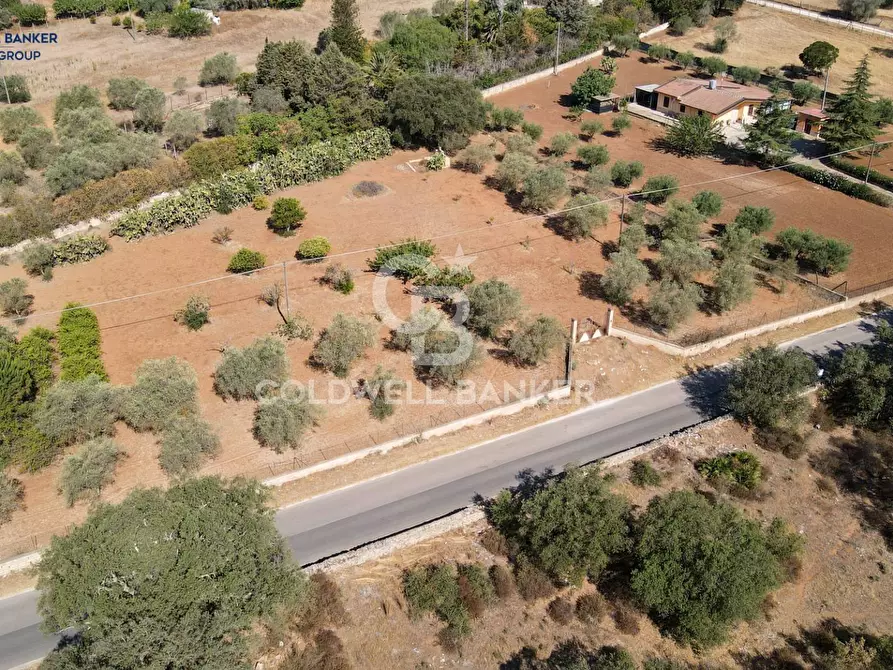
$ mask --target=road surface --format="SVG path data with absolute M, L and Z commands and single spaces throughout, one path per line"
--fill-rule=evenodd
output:
M 715 417 L 722 412 L 715 402 L 725 381 L 721 368 L 662 384 L 629 396 L 596 405 L 469 450 L 412 466 L 382 477 L 284 508 L 276 514 L 276 523 L 299 562 L 306 565 L 430 521 L 469 505 L 475 495 L 491 496 L 516 482 L 516 475 L 524 469 L 540 472 L 550 468 L 557 470 L 569 462 L 588 463 Z M 59 639 L 39 633 L 35 591 L 0 600 L 0 670 L 7 670 L 46 655 Z M 874 331 L 873 320 L 860 320 L 786 344 L 817 354 L 870 339 Z

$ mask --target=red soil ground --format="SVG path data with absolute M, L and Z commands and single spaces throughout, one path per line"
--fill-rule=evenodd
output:
M 250 434 L 254 402 L 223 402 L 212 391 L 212 374 L 224 345 L 242 346 L 272 331 L 280 320 L 275 311 L 256 299 L 264 287 L 282 279 L 280 269 L 178 289 L 174 287 L 223 275 L 230 255 L 243 245 L 266 253 L 270 263 L 291 260 L 301 239 L 317 235 L 329 237 L 335 255 L 358 251 L 337 260 L 357 271 L 357 291 L 345 297 L 317 283 L 325 265 L 289 265 L 291 308 L 309 318 L 318 333 L 337 312 L 373 316 L 373 276 L 363 270 L 373 247 L 408 236 L 438 238 L 438 259 L 455 256 L 460 243 L 478 279 L 501 277 L 521 290 L 530 315 L 544 311 L 566 323 L 573 317 L 602 323 L 607 305 L 580 291 L 584 271 L 597 277 L 605 268 L 600 241 L 568 242 L 549 230 L 540 218 L 521 215 L 509 206 L 504 195 L 485 186 L 483 177 L 453 170 L 424 174 L 406 169 L 406 161 L 424 154 L 399 152 L 388 159 L 356 166 L 343 176 L 278 194 L 299 197 L 310 214 L 296 237 L 280 239 L 264 226 L 267 213 L 244 209 L 227 216 L 213 216 L 195 228 L 131 244 L 113 237 L 111 252 L 88 264 L 58 268 L 51 283 L 29 280 L 37 314 L 22 327 L 55 326 L 60 308 L 73 299 L 87 305 L 139 294 L 144 297 L 95 306 L 102 327 L 104 359 L 113 383 L 128 384 L 144 359 L 177 356 L 189 362 L 199 374 L 201 410 L 222 436 L 222 452 L 202 472 L 262 477 L 407 434 L 482 409 L 476 405 L 457 406 L 454 395 L 440 390 L 433 396 L 446 404 L 406 406 L 382 424 L 369 419 L 368 402 L 350 397 L 343 404 L 329 404 L 320 425 L 297 454 L 277 454 L 259 447 Z M 638 119 L 624 136 L 596 138 L 608 146 L 613 158 L 643 160 L 647 175 L 673 173 L 685 184 L 736 177 L 710 186 L 728 199 L 722 221 L 743 204 L 768 205 L 776 211 L 778 228 L 794 224 L 846 239 L 856 246 L 848 280 L 866 283 L 886 278 L 885 255 L 891 244 L 890 212 L 812 185 L 791 175 L 775 173 L 738 177 L 753 171 L 751 167 L 726 165 L 711 159 L 683 159 L 654 151 L 648 143 L 662 134 L 662 128 Z M 35 475 L 24 475 L 27 508 L 0 529 L 0 557 L 45 544 L 51 534 L 83 519 L 88 507 L 82 502 L 69 511 L 56 492 L 59 464 Z M 567 92 L 579 69 L 515 90 L 493 100 L 500 105 L 533 105 L 526 118 L 546 127 L 545 137 L 577 127 L 561 118 L 560 95 Z M 102 499 L 119 500 L 134 486 L 162 484 L 167 480 L 158 467 L 155 437 L 121 428 L 118 438 L 128 455 Z M 781 294 L 761 285 L 753 303 L 722 317 L 698 314 L 687 328 L 709 328 L 791 312 L 810 298 L 796 288 Z M 519 370 L 498 356 L 501 346 L 488 343 L 491 354 L 473 378 L 477 383 L 557 380 L 563 377 L 561 353 L 535 370 Z M 353 368 L 349 379 L 354 385 L 381 364 L 412 380 L 409 356 L 378 346 Z M 211 323 L 195 334 L 176 324 L 171 317 L 193 293 L 207 296 L 212 304 Z M 624 59 L 620 67 L 618 91 L 626 91 L 635 83 L 662 81 L 676 74 L 672 70 Z M 332 378 L 306 365 L 312 343 L 297 342 L 288 345 L 293 379 L 322 386 Z M 358 200 L 349 196 L 352 185 L 366 179 L 382 182 L 390 192 L 374 199 Z M 399 314 L 409 311 L 409 299 L 398 282 L 388 285 L 389 302 Z M 234 229 L 233 240 L 226 248 L 210 242 L 214 229 L 225 224 Z M 617 240 L 617 217 L 598 236 L 601 241 Z M 0 280 L 24 275 L 20 266 L 0 267 Z M 423 397 L 422 385 L 412 381 L 414 397 Z M 691 187 L 680 194 L 688 197 L 702 187 Z M 388 332 L 383 324 L 379 331 L 383 341 Z

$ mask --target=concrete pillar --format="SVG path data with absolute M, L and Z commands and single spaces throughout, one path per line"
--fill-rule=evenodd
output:
M 604 332 L 605 336 L 610 336 L 612 331 L 613 324 L 614 318 L 614 308 L 608 308 L 606 317 L 605 328 Z
M 578 336 L 578 321 L 575 319 L 571 319 L 571 345 L 574 346 L 576 345 Z

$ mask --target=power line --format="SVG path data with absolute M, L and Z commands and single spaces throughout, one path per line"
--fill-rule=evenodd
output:
M 786 164 L 718 178 L 671 187 L 615 196 L 588 203 L 541 214 L 533 214 L 501 223 L 489 224 L 476 228 L 427 237 L 421 240 L 431 242 L 458 236 L 471 234 L 482 231 L 495 229 L 539 219 L 544 219 L 577 210 L 617 201 L 634 196 L 638 197 L 719 183 L 785 169 L 791 164 Z M 316 263 L 320 259 L 296 259 L 288 261 L 282 261 L 254 270 L 238 273 L 232 273 L 172 287 L 72 307 L 29 314 L 27 318 L 36 318 L 61 314 L 76 309 L 101 307 L 128 301 L 142 299 L 180 290 L 197 287 L 269 270 L 300 264 Z M 326 260 L 342 258 L 359 254 L 373 253 L 379 250 L 400 247 L 400 242 L 342 252 L 328 256 Z M 882 144 L 891 144 L 893 140 L 883 142 L 874 142 L 861 146 L 816 157 L 811 160 L 818 160 L 870 148 Z

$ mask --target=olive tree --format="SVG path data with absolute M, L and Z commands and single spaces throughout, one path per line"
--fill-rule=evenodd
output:
M 353 363 L 363 355 L 364 351 L 375 343 L 375 330 L 371 323 L 340 313 L 335 315 L 330 325 L 321 334 L 314 348 L 310 359 L 312 363 L 342 378 L 347 376 Z
M 497 335 L 503 326 L 519 317 L 522 309 L 521 295 L 520 291 L 500 280 L 493 278 L 472 286 L 467 292 L 469 311 L 467 323 L 472 330 L 484 337 L 492 338 Z
M 547 360 L 552 351 L 566 340 L 566 334 L 560 323 L 554 318 L 541 315 L 532 321 L 520 324 L 513 332 L 508 345 L 509 350 L 515 360 L 522 365 L 537 365 Z
M 600 283 L 602 291 L 606 300 L 611 303 L 620 306 L 627 304 L 632 298 L 633 292 L 647 281 L 649 274 L 647 267 L 637 258 L 634 252 L 626 248 L 609 255 L 610 264 L 601 278 Z

